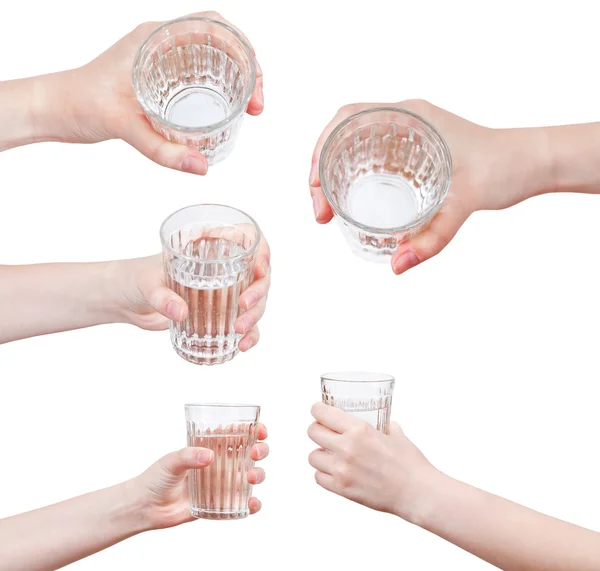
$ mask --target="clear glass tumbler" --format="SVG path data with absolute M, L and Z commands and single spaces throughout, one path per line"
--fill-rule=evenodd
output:
M 381 432 L 387 433 L 390 421 L 393 391 L 395 382 L 394 377 L 386 374 L 358 372 L 338 372 L 321 375 L 322 402 L 348 412 L 368 423 Z
M 187 302 L 189 313 L 184 323 L 170 322 L 171 341 L 176 352 L 189 362 L 207 365 L 220 364 L 230 360 L 238 353 L 238 343 L 242 336 L 235 332 L 235 321 L 242 311 L 239 305 L 239 297 L 253 280 L 256 249 L 262 235 L 255 221 L 242 211 L 227 206 L 206 204 L 186 207 L 173 213 L 162 224 L 160 232 L 163 249 L 163 259 L 166 284 Z
M 210 165 L 225 159 L 232 150 L 256 81 L 256 62 L 251 49 L 246 40 L 235 30 L 222 22 L 202 17 L 189 17 L 168 22 L 152 33 L 139 49 L 133 67 L 133 85 L 139 102 L 153 128 L 168 140 L 196 148 L 204 154 Z
M 248 501 L 251 496 L 252 487 L 247 480 L 247 471 L 255 465 L 250 456 L 250 451 L 256 440 L 257 425 L 260 413 L 260 407 L 251 405 L 213 404 L 186 404 L 185 408 L 187 425 L 187 446 L 210 448 L 214 454 L 214 459 L 209 467 L 189 471 L 188 476 L 191 515 L 196 518 L 227 520 L 246 518 L 249 514 Z
M 338 220 L 349 244 L 355 253 L 368 260 L 387 262 L 399 244 L 423 230 L 440 208 L 450 188 L 452 168 L 450 151 L 439 133 L 423 119 L 409 111 L 391 107 L 371 108 L 356 114 L 339 124 L 327 139 L 320 157 L 320 178 L 322 189 Z

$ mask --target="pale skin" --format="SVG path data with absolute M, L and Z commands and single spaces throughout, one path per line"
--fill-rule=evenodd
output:
M 600 568 L 600 534 L 537 512 L 454 479 L 438 471 L 405 435 L 396 423 L 391 424 L 388 434 L 383 434 L 350 414 L 319 402 L 311 408 L 315 421 L 309 428 L 308 435 L 320 448 L 310 453 L 309 462 L 316 470 L 315 477 L 318 484 L 327 490 L 376 510 L 390 513 L 431 532 L 505 571 L 563 571 L 567 569 L 594 571 Z
M 169 320 L 184 321 L 189 312 L 185 301 L 166 286 L 161 254 L 143 258 L 108 262 L 47 264 L 19 266 L 0 266 L 0 343 L 51 333 L 110 323 L 128 323 L 147 330 L 163 330 L 167 328 Z M 258 343 L 259 335 L 257 324 L 264 314 L 271 277 L 269 244 L 262 238 L 257 250 L 253 283 L 241 294 L 239 303 L 243 311 L 234 324 L 236 332 L 243 335 L 239 345 L 240 351 L 245 352 Z
M 309 183 L 315 216 L 318 223 L 325 224 L 333 218 L 333 212 L 322 191 L 318 173 L 320 154 L 327 137 L 338 124 L 351 115 L 370 108 L 382 106 L 400 107 L 417 113 L 437 128 L 449 146 L 453 162 L 452 185 L 446 200 L 427 230 L 400 245 L 390 261 L 395 274 L 400 274 L 440 253 L 452 239 L 469 216 L 479 210 L 495 210 L 507 208 L 536 195 L 554 192 L 600 193 L 600 123 L 565 126 L 516 129 L 491 129 L 473 123 L 422 100 L 409 100 L 395 103 L 361 103 L 343 106 L 321 134 L 313 154 Z
M 214 459 L 212 450 L 188 447 L 163 457 L 142 474 L 126 482 L 40 509 L 0 520 L 0 571 L 12 571 L 18 569 L 30 571 L 53 571 L 107 548 L 142 532 L 173 527 L 194 520 L 190 514 L 187 475 L 189 469 L 201 469 L 211 464 Z M 251 460 L 258 461 L 267 457 L 269 450 L 266 443 L 258 442 L 251 450 Z M 251 468 L 247 474 L 248 483 L 255 485 L 264 481 L 265 475 L 263 468 Z M 260 500 L 252 497 L 248 505 L 251 515 L 261 510 Z M 258 440 L 264 440 L 267 436 L 266 427 L 258 425 Z
M 147 22 L 139 26 L 91 62 L 79 68 L 47 75 L 10 81 L 0 82 L 0 151 L 40 141 L 55 141 L 71 143 L 94 143 L 111 139 L 122 139 L 153 161 L 163 166 L 199 175 L 206 175 L 209 166 L 204 156 L 197 150 L 167 141 L 152 129 L 136 99 L 132 83 L 132 66 L 138 48 L 144 41 L 162 22 Z M 257 82 L 247 108 L 248 115 L 260 115 L 264 107 L 262 70 L 257 64 Z M 193 14 L 224 22 L 234 27 L 218 13 L 210 11 Z

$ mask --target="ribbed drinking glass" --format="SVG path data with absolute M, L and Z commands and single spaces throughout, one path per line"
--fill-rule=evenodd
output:
M 420 117 L 406 110 L 390 107 L 382 107 L 367 110 L 353 115 L 336 127 L 327 140 L 321 153 L 319 172 L 322 189 L 354 253 L 370 261 L 388 261 L 399 244 L 422 231 L 441 207 L 451 185 L 452 162 L 449 149 L 436 129 Z
M 250 456 L 251 448 L 256 442 L 260 407 L 252 405 L 216 404 L 187 404 L 185 408 L 187 427 L 187 446 L 207 448 L 212 450 L 214 454 L 213 462 L 207 467 L 189 471 L 188 476 L 191 515 L 196 518 L 227 520 L 242 519 L 249 515 L 248 501 L 251 496 L 252 488 L 247 479 L 248 470 L 255 465 Z
M 393 391 L 395 382 L 394 377 L 385 374 L 357 372 L 338 372 L 321 375 L 322 402 L 326 404 L 346 411 L 368 423 L 381 432 L 387 433 L 390 420 Z
M 176 352 L 185 359 L 193 363 L 207 365 L 220 364 L 230 360 L 238 353 L 238 344 L 242 335 L 235 332 L 235 321 L 242 311 L 239 305 L 239 297 L 253 281 L 256 249 L 261 238 L 260 230 L 254 220 L 242 211 L 226 206 L 205 204 L 186 207 L 170 215 L 162 225 L 160 232 L 163 249 L 165 280 L 168 286 L 187 302 L 189 313 L 184 322 L 170 322 L 171 341 Z
M 133 68 L 133 83 L 137 98 L 154 130 L 169 140 L 195 148 L 202 152 L 212 165 L 228 157 L 233 147 L 256 82 L 256 64 L 251 47 L 237 31 L 222 22 L 202 17 L 188 17 L 166 23 L 151 34 L 138 51 Z

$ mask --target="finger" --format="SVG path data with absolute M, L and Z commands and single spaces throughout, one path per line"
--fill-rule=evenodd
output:
M 243 293 L 240 297 L 239 304 L 243 309 L 248 310 L 254 307 L 261 299 L 266 298 L 271 284 L 270 275 L 270 269 L 268 269 L 266 276 L 253 282 Z
M 162 458 L 159 462 L 163 468 L 171 474 L 176 476 L 185 474 L 188 469 L 199 469 L 210 465 L 213 460 L 214 456 L 213 452 L 209 449 L 193 447 L 187 447 L 169 454 Z
M 261 440 L 265 440 L 268 436 L 268 434 L 267 429 L 265 425 L 261 423 L 260 422 L 257 426 L 257 439 L 263 441 Z
M 241 352 L 246 352 L 255 346 L 258 342 L 260 338 L 260 333 L 258 327 L 254 326 L 240 341 L 238 347 Z
M 318 484 L 325 489 L 332 492 L 337 493 L 335 486 L 334 478 L 329 474 L 318 471 L 315 474 L 315 479 Z
M 196 149 L 183 145 L 170 142 L 154 131 L 144 116 L 135 116 L 127 125 L 126 130 L 119 136 L 152 161 L 162 166 L 185 172 L 201 175 L 206 175 L 208 168 L 208 163 L 205 157 Z
M 154 309 L 162 315 L 177 322 L 184 321 L 188 314 L 188 308 L 186 302 L 179 296 L 169 288 L 163 285 L 159 285 L 144 293 L 147 301 Z
M 316 422 L 309 426 L 307 433 L 311 440 L 324 449 L 334 451 L 338 450 L 340 434 Z
M 391 262 L 394 273 L 398 275 L 436 255 L 444 249 L 452 239 L 466 220 L 469 214 L 465 209 L 450 203 L 443 208 L 433 219 L 429 227 L 423 232 L 406 242 L 401 244 L 393 255 Z
M 244 335 L 252 330 L 264 314 L 266 307 L 266 297 L 263 297 L 258 303 L 258 304 L 251 309 L 243 313 L 235 322 L 235 332 Z
M 311 413 L 312 415 L 318 423 L 335 432 L 342 434 L 351 428 L 363 422 L 345 411 L 323 403 L 317 403 L 312 406 Z
M 269 453 L 269 445 L 263 442 L 259 443 L 254 445 L 251 450 L 250 455 L 251 459 L 255 461 L 260 461 L 267 457 Z
M 319 449 L 312 452 L 309 456 L 309 464 L 314 468 L 319 471 L 324 473 L 331 474 L 334 468 L 334 456 L 330 453 L 323 449 Z
M 263 235 L 259 244 L 256 259 L 254 271 L 254 276 L 256 280 L 266 277 L 267 274 L 270 267 L 270 255 L 271 257 L 270 247 L 267 241 Z
M 262 504 L 257 498 L 253 497 L 249 499 L 248 505 L 250 513 L 250 514 L 254 514 L 260 511 Z
M 259 63 L 256 59 L 257 75 L 255 86 L 247 108 L 247 113 L 252 116 L 260 115 L 264 109 L 263 73 Z
M 258 485 L 264 481 L 266 476 L 265 471 L 261 468 L 253 468 L 248 471 L 247 476 L 247 480 L 249 484 L 254 485 Z

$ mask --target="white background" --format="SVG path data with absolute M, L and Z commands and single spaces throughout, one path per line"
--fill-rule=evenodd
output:
M 106 326 L 22 341 L 0 347 L 0 517 L 16 514 L 122 481 L 137 474 L 162 455 L 185 444 L 183 404 L 189 401 L 258 401 L 270 431 L 271 458 L 264 462 L 268 480 L 255 490 L 265 506 L 260 514 L 239 522 L 200 522 L 139 536 L 72 566 L 76 570 L 211 568 L 254 567 L 268 571 L 284 569 L 368 568 L 480 570 L 490 566 L 415 527 L 326 493 L 316 485 L 306 456 L 313 447 L 306 436 L 311 403 L 319 399 L 319 374 L 334 369 L 380 370 L 397 376 L 394 416 L 437 467 L 457 478 L 558 517 L 600 530 L 598 443 L 598 260 L 600 197 L 559 195 L 541 197 L 506 211 L 474 214 L 443 254 L 400 277 L 353 256 L 335 225 L 315 225 L 307 183 L 312 148 L 320 132 L 341 104 L 359 101 L 391 102 L 419 96 L 484 125 L 503 128 L 598 120 L 598 30 L 590 3 L 569 2 L 554 10 L 548 2 L 364 2 L 268 2 L 223 1 L 205 5 L 183 0 L 90 3 L 58 1 L 4 2 L 0 11 L 0 79 L 23 77 L 83 65 L 144 20 L 169 19 L 202 9 L 216 9 L 246 32 L 254 45 L 265 74 L 266 111 L 260 118 L 246 118 L 235 154 L 203 178 L 159 168 L 119 140 L 87 147 L 45 143 L 0 154 L 0 263 L 102 260 L 147 255 L 159 251 L 158 229 L 163 218 L 179 207 L 204 201 L 232 204 L 255 216 L 272 244 L 274 280 L 259 346 L 222 367 L 202 368 L 183 362 L 171 349 L 167 333 L 144 332 L 127 325 Z

